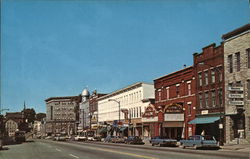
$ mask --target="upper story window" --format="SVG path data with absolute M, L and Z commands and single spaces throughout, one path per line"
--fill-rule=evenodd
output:
M 188 104 L 188 115 L 192 115 L 191 114 L 192 109 L 191 104 Z
M 215 107 L 216 105 L 216 98 L 215 91 L 213 91 L 211 92 L 212 100 L 212 106 Z
M 201 92 L 199 95 L 199 107 L 202 108 L 203 106 L 203 100 Z
M 240 71 L 240 62 L 241 64 L 240 59 L 240 52 L 236 53 L 235 52 L 236 62 L 236 71 Z
M 215 70 L 213 68 L 211 71 L 211 83 L 215 83 Z
M 246 48 L 247 60 L 247 68 L 250 68 L 250 48 L 248 48 L 247 50 Z
M 204 73 L 205 79 L 205 83 L 203 84 L 208 85 L 208 71 L 205 71 Z
M 248 95 L 247 93 L 247 99 L 249 99 L 250 101 L 250 80 L 247 80 L 247 91 Z
M 158 91 L 158 96 L 160 101 L 161 99 L 162 93 L 160 88 Z
M 219 89 L 218 92 L 219 106 L 221 107 L 223 103 L 222 89 Z
M 233 60 L 232 55 L 229 55 L 228 58 L 228 69 L 229 73 L 232 73 L 233 71 Z
M 188 83 L 188 95 L 191 95 L 191 83 Z
M 200 86 L 202 86 L 202 72 L 200 72 L 199 74 L 198 72 L 199 85 Z
M 209 92 L 206 92 L 205 95 L 205 107 L 209 107 Z
M 179 87 L 180 87 L 178 83 L 176 86 L 176 94 L 178 98 L 180 95 L 180 91 Z
M 169 87 L 167 87 L 166 90 L 166 98 L 169 99 Z

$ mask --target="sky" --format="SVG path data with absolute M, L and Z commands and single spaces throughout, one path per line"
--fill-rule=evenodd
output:
M 100 93 L 108 93 L 140 81 L 153 83 L 156 78 L 165 75 L 183 68 L 184 63 L 188 66 L 193 64 L 193 53 L 202 51 L 202 48 L 212 43 L 220 45 L 222 35 L 248 23 L 250 18 L 249 0 L 139 0 L 68 0 L 1 0 L 1 108 L 7 108 L 12 112 L 21 110 L 25 101 L 27 107 L 34 108 L 36 112 L 46 112 L 46 105 L 44 100 L 50 97 L 79 95 L 86 86 L 91 91 L 96 90 Z

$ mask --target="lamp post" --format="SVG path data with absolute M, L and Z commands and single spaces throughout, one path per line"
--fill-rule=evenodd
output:
M 220 114 L 219 118 L 220 116 L 219 123 L 219 145 L 223 145 L 222 136 L 223 125 L 222 120 L 222 112 L 223 114 L 222 109 L 220 106 L 219 110 Z M 220 77 L 221 79 L 223 74 L 221 70 L 214 66 L 203 62 L 201 62 L 196 65 L 205 65 L 211 67 L 215 68 L 213 69 L 216 70 L 219 75 L 218 78 L 219 76 L 219 81 L 218 79 L 220 86 L 221 84 Z
M 119 113 L 119 124 L 120 122 L 120 101 L 118 101 L 114 99 L 110 99 L 107 101 L 113 101 L 117 103 L 118 103 L 118 108 L 119 110 L 118 109 Z

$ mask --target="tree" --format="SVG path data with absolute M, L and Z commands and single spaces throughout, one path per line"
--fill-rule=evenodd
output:
M 24 109 L 22 112 L 24 116 L 25 121 L 27 118 L 28 122 L 29 123 L 34 123 L 34 121 L 36 118 L 36 113 L 34 109 L 32 108 L 26 108 L 28 109 Z
M 36 120 L 41 121 L 42 121 L 42 119 L 46 117 L 46 114 L 44 113 L 39 113 L 37 114 L 36 115 Z

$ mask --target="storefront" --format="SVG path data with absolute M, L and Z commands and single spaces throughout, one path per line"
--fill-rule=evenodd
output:
M 152 104 L 150 104 L 146 109 L 143 115 L 142 116 L 142 130 L 143 138 L 146 139 L 144 138 L 149 138 L 157 136 L 160 136 L 160 123 L 158 119 L 159 119 L 158 116 L 158 112 L 157 112 Z
M 182 105 L 178 104 L 171 104 L 166 106 L 165 105 L 164 114 L 164 121 L 162 125 L 163 129 L 163 133 L 162 136 L 166 138 L 168 138 L 180 140 L 182 137 L 183 139 L 184 127 L 184 113 Z

